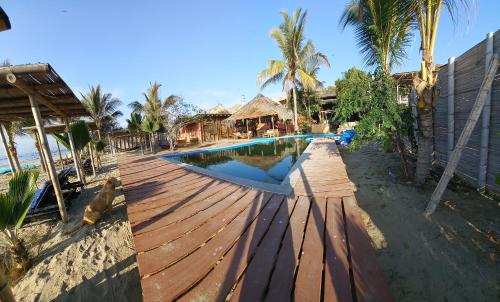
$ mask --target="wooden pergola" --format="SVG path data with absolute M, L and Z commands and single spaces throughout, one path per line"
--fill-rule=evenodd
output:
M 69 129 L 69 120 L 76 117 L 89 116 L 88 112 L 68 86 L 49 64 L 26 64 L 13 66 L 0 67 L 0 123 L 2 127 L 2 138 L 5 146 L 5 140 L 3 136 L 4 124 L 14 121 L 29 120 L 34 119 L 42 151 L 47 163 L 48 173 L 54 188 L 62 219 L 65 223 L 68 219 L 61 190 L 52 156 L 48 144 L 44 119 L 59 120 L 64 123 L 66 130 Z M 73 138 L 68 130 L 73 159 L 77 158 L 75 151 Z M 79 180 L 84 182 L 83 174 L 75 159 L 74 161 Z M 8 161 L 13 165 L 12 158 Z M 10 152 L 6 152 L 8 157 Z

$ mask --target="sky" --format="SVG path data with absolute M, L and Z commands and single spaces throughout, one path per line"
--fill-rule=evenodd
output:
M 90 86 L 98 84 L 123 102 L 121 124 L 125 126 L 125 118 L 131 113 L 126 104 L 136 100 L 142 101 L 142 94 L 152 81 L 162 83 L 162 97 L 175 94 L 203 109 L 208 109 L 218 104 L 229 106 L 250 100 L 261 90 L 256 81 L 257 74 L 266 67 L 268 60 L 281 58 L 278 48 L 268 33 L 282 22 L 280 11 L 292 12 L 299 7 L 307 10 L 306 36 L 312 40 L 318 50 L 327 55 L 332 67 L 320 69 L 319 79 L 330 86 L 350 67 L 365 68 L 352 31 L 339 28 L 339 18 L 348 0 L 334 1 L 122 1 L 30 0 L 4 0 L 0 4 L 10 18 L 12 30 L 0 33 L 0 60 L 8 58 L 13 64 L 36 63 L 49 63 L 78 96 L 87 91 Z M 436 63 L 446 63 L 449 57 L 458 56 L 485 38 L 486 34 L 500 29 L 500 0 L 476 0 L 476 8 L 459 16 L 455 26 L 447 13 L 443 13 L 438 32 L 435 55 Z M 408 59 L 393 71 L 418 70 L 420 59 L 418 35 L 408 49 Z M 273 98 L 283 94 L 280 84 L 263 89 L 262 94 Z M 31 150 L 33 145 L 29 138 L 18 139 L 19 149 Z

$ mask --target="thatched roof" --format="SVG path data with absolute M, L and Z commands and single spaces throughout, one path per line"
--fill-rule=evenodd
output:
M 234 122 L 238 120 L 250 119 L 254 119 L 265 116 L 277 115 L 279 119 L 287 120 L 291 120 L 293 116 L 292 112 L 282 105 L 266 97 L 261 94 L 256 94 L 258 95 L 249 102 L 243 106 L 231 116 L 224 121 L 229 122 Z
M 11 24 L 9 19 L 7 15 L 4 10 L 0 7 L 0 31 L 2 31 L 11 29 Z
M 225 108 L 222 104 L 218 104 L 218 105 L 206 111 L 208 112 L 205 113 L 210 114 L 226 114 L 230 113 L 228 109 Z

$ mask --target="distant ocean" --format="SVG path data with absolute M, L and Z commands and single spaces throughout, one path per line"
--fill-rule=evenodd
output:
M 18 158 L 21 165 L 26 162 L 31 162 L 35 160 L 39 160 L 38 152 L 35 149 L 33 152 L 27 153 L 18 154 Z M 4 154 L 0 154 L 0 168 L 5 167 L 9 165 L 7 157 Z M 52 156 L 54 161 L 58 160 L 59 159 L 59 155 L 57 149 L 55 150 L 51 150 Z M 70 152 L 68 150 L 61 146 L 61 154 L 65 159 L 66 155 Z M 4 149 L 2 152 L 3 153 Z

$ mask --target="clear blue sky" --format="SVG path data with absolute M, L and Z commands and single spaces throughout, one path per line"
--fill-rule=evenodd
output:
M 237 1 L 115 1 L 79 1 L 7 0 L 0 3 L 11 19 L 12 30 L 0 33 L 0 59 L 9 58 L 13 64 L 49 62 L 76 93 L 85 92 L 90 85 L 100 84 L 125 104 L 135 100 L 142 100 L 141 94 L 152 80 L 162 83 L 162 96 L 177 94 L 183 96 L 187 101 L 207 109 L 219 103 L 229 106 L 240 102 L 243 94 L 249 101 L 260 89 L 256 82 L 256 74 L 266 66 L 268 59 L 279 58 L 278 48 L 269 37 L 269 31 L 281 22 L 280 10 L 292 11 L 299 6 L 308 10 L 306 33 L 320 51 L 327 55 L 331 63 L 331 69 L 324 68 L 320 73 L 320 79 L 330 86 L 346 70 L 353 66 L 364 67 L 351 30 L 341 31 L 338 25 L 339 16 L 347 1 Z M 445 63 L 448 57 L 459 55 L 483 39 L 486 33 L 500 29 L 500 0 L 479 0 L 475 10 L 468 16 L 462 14 L 460 24 L 455 27 L 451 24 L 449 16 L 444 12 L 437 39 L 436 62 Z M 419 43 L 417 38 L 409 49 L 409 59 L 398 70 L 413 70 L 419 67 Z M 263 93 L 271 97 L 282 95 L 281 87 L 277 85 L 265 89 Z M 124 105 L 122 111 L 128 116 L 130 110 Z M 19 143 L 21 148 L 28 145 L 24 141 Z

